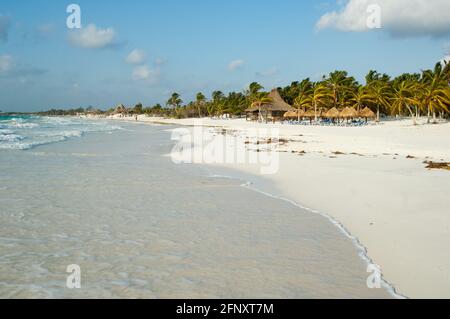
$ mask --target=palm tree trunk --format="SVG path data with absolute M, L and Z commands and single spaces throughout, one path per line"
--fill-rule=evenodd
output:
M 319 121 L 318 120 L 317 113 L 317 103 L 318 102 L 314 101 L 314 108 L 315 118 L 315 122 Z
M 413 123 L 413 125 L 417 125 L 415 116 L 413 110 L 408 106 L 410 105 L 406 105 L 407 108 L 411 116 Z
M 261 122 L 262 119 L 261 108 L 262 107 L 258 106 L 258 122 Z

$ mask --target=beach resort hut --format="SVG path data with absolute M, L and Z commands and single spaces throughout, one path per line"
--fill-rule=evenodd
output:
M 365 118 L 365 119 L 367 123 L 368 119 L 374 119 L 376 118 L 376 114 L 371 110 L 367 107 L 366 107 L 358 113 L 358 117 Z
M 252 106 L 245 110 L 246 114 L 246 120 L 249 121 L 257 121 L 259 118 L 259 107 L 257 106 Z
M 294 112 L 297 110 L 291 106 L 284 101 L 280 95 L 277 89 L 273 89 L 268 96 L 271 100 L 271 102 L 267 104 L 262 105 L 260 108 L 256 106 L 251 107 L 246 110 L 248 120 L 249 116 L 253 120 L 259 118 L 259 112 L 261 111 L 263 118 L 267 121 L 271 121 L 275 122 L 275 121 L 284 119 L 284 114 L 289 111 Z
M 119 114 L 123 115 L 128 113 L 128 111 L 124 105 L 121 104 L 117 106 L 114 111 L 114 114 Z

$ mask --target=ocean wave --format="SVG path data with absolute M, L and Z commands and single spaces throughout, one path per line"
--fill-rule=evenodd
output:
M 14 131 L 6 129 L 2 129 L 1 125 L 0 127 L 0 135 L 3 135 L 1 134 L 5 135 L 14 134 Z
M 0 149 L 9 150 L 26 150 L 31 149 L 34 147 L 53 143 L 60 142 L 67 140 L 68 137 L 63 136 L 59 136 L 52 139 L 37 141 L 24 142 L 20 141 L 13 142 L 7 143 L 0 143 Z
M 20 141 L 24 139 L 24 137 L 19 135 L 13 134 L 0 134 L 0 141 L 9 142 L 15 142 Z
M 50 117 L 38 117 L 32 116 L 26 117 L 0 118 L 0 149 L 7 150 L 27 150 L 37 146 L 58 142 L 65 141 L 70 138 L 80 138 L 86 133 L 103 132 L 108 133 L 123 129 L 119 126 L 110 124 L 106 122 L 83 121 L 78 119 Z
M 39 127 L 39 125 L 35 123 L 13 123 L 9 125 L 10 128 L 14 128 L 31 129 Z
M 80 137 L 84 134 L 83 133 L 82 131 L 56 131 L 52 132 L 42 132 L 38 134 L 38 136 L 45 137 L 56 137 L 65 138 L 76 137 Z

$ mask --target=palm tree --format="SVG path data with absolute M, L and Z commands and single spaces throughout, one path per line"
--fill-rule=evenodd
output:
M 259 117 L 261 121 L 262 118 L 262 107 L 272 102 L 272 100 L 268 95 L 268 93 L 264 92 L 260 92 L 256 94 L 255 94 L 252 100 L 252 102 L 251 106 L 254 107 L 258 107 Z M 267 109 L 265 113 L 265 119 L 267 124 Z
M 330 87 L 332 92 L 333 107 L 339 108 L 339 100 L 343 98 L 345 93 L 351 90 L 352 86 L 354 86 L 355 80 L 353 77 L 348 77 L 348 73 L 345 71 L 336 71 L 329 74 L 329 77 L 326 81 L 327 85 Z
M 174 108 L 177 115 L 179 115 L 179 108 L 183 102 L 178 93 L 173 93 L 172 95 L 167 102 L 167 106 L 168 105 Z
M 445 112 L 449 112 L 450 100 L 450 87 L 441 85 L 437 86 L 431 85 L 426 85 L 422 84 L 420 87 L 420 105 L 428 111 L 428 123 L 430 123 L 430 114 L 433 114 L 434 123 L 436 123 L 436 112 L 439 111 Z
M 212 100 L 210 104 L 209 111 L 208 111 L 211 117 L 213 114 L 217 114 L 223 108 L 220 104 L 222 103 L 224 99 L 224 95 L 223 92 L 219 91 L 214 91 L 212 94 Z
M 384 108 L 389 109 L 389 104 L 388 100 L 390 92 L 390 88 L 389 83 L 382 80 L 377 80 L 372 82 L 368 85 L 369 93 L 371 96 L 376 105 L 377 109 L 377 122 L 381 121 L 380 120 L 380 108 L 382 107 L 386 107 Z
M 319 82 L 314 87 L 311 98 L 312 102 L 312 106 L 314 107 L 315 118 L 315 122 L 317 122 L 318 118 L 317 110 L 319 105 L 324 104 L 331 99 L 332 99 L 332 93 L 330 93 L 329 88 L 326 84 L 327 83 Z
M 264 87 L 258 83 L 257 82 L 253 82 L 249 85 L 249 89 L 248 92 L 250 96 L 258 94 Z
M 445 64 L 443 71 L 443 73 L 445 77 L 445 79 L 450 86 L 450 57 L 448 60 L 444 60 L 444 66 Z
M 313 85 L 309 78 L 303 80 L 298 86 L 299 91 L 299 95 L 294 99 L 294 104 L 297 108 L 298 114 L 298 120 L 300 123 L 300 109 L 307 110 L 305 109 L 311 107 L 312 103 L 312 99 L 311 98 L 313 91 Z
M 416 119 L 415 115 L 411 106 L 416 105 L 420 102 L 417 99 L 417 96 L 413 93 L 417 90 L 417 86 L 414 82 L 406 81 L 402 81 L 398 86 L 393 88 L 393 93 L 391 99 L 390 97 L 391 103 L 391 110 L 392 114 L 402 114 L 406 108 L 407 112 L 408 111 L 411 116 L 414 125 L 416 125 Z
M 351 92 L 351 96 L 349 100 L 349 104 L 354 107 L 355 107 L 358 112 L 363 108 L 365 107 L 366 103 L 374 103 L 373 97 L 369 92 L 367 88 L 367 87 L 360 85 L 357 90 Z
M 436 112 L 440 110 L 444 110 L 448 112 L 448 107 L 449 103 L 446 103 L 447 99 L 446 99 L 448 91 L 448 83 L 447 76 L 446 72 L 448 72 L 447 67 L 444 68 L 441 63 L 436 63 L 434 70 L 427 70 L 423 71 L 421 80 L 422 86 L 422 105 L 427 111 L 427 122 L 430 123 L 430 117 L 432 113 L 433 115 L 434 122 L 436 122 Z
M 206 98 L 204 94 L 200 92 L 196 95 L 196 104 L 199 116 L 200 119 L 202 116 L 201 107 L 205 104 L 206 100 Z

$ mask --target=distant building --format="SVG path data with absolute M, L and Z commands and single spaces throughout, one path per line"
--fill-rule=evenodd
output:
M 261 117 L 267 121 L 282 121 L 284 118 L 284 114 L 291 111 L 293 112 L 297 111 L 293 107 L 285 102 L 280 95 L 277 89 L 273 89 L 268 96 L 271 100 L 271 102 L 260 107 L 256 106 L 249 107 L 246 111 L 247 115 L 247 119 L 253 120 L 257 120 Z

